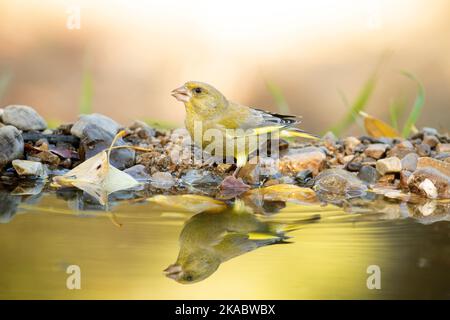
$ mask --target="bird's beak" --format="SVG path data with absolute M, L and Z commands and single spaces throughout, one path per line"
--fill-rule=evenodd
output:
M 190 91 L 184 86 L 181 86 L 181 87 L 174 89 L 171 93 L 171 95 L 177 99 L 178 101 L 187 102 L 192 98 Z
M 176 280 L 180 279 L 183 273 L 182 267 L 180 265 L 176 264 L 172 264 L 164 270 L 165 274 L 165 276 L 174 280 Z

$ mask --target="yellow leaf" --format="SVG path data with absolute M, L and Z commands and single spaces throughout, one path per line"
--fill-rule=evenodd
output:
M 223 202 L 206 196 L 185 194 L 186 195 L 157 195 L 146 200 L 152 202 L 172 210 L 178 210 L 184 212 L 196 213 L 205 212 L 218 212 L 222 211 L 226 209 L 226 204 Z
M 378 119 L 371 116 L 364 112 L 360 112 L 360 115 L 363 116 L 365 129 L 368 135 L 375 138 L 379 138 L 383 137 L 392 138 L 400 137 L 401 136 L 399 132 L 388 124 Z
M 288 201 L 311 202 L 316 202 L 316 194 L 312 189 L 308 188 L 303 188 L 295 185 L 289 184 L 279 184 L 262 188 L 250 190 L 245 193 L 243 197 L 262 197 L 266 201 Z

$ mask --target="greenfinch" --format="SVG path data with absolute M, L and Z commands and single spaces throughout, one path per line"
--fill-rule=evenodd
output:
M 288 238 L 287 233 L 300 228 L 304 225 L 318 220 L 319 216 L 315 215 L 307 219 L 285 223 L 272 220 L 268 221 L 261 220 L 258 216 L 248 211 L 241 205 L 236 204 L 233 208 L 228 208 L 219 213 L 215 212 L 202 212 L 191 217 L 185 224 L 179 238 L 180 248 L 177 261 L 164 270 L 166 276 L 182 284 L 188 284 L 198 282 L 207 278 L 217 270 L 220 264 L 233 258 L 264 246 L 280 243 L 285 243 Z
M 237 168 L 234 175 L 248 160 L 248 155 L 261 148 L 267 141 L 267 136 L 276 137 L 296 137 L 318 139 L 313 135 L 305 132 L 296 127 L 300 122 L 299 117 L 272 113 L 238 104 L 229 100 L 219 91 L 209 84 L 193 81 L 189 81 L 182 86 L 172 91 L 172 95 L 178 100 L 184 103 L 186 111 L 185 125 L 195 143 L 206 151 L 218 158 L 235 157 Z M 211 141 L 213 137 L 215 145 L 212 147 Z

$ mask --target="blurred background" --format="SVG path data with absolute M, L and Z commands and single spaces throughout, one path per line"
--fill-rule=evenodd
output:
M 184 118 L 184 107 L 170 96 L 170 91 L 189 80 L 203 81 L 214 85 L 232 100 L 273 111 L 288 112 L 304 116 L 304 129 L 319 133 L 337 124 L 348 112 L 349 107 L 357 98 L 369 78 L 377 70 L 376 86 L 365 108 L 367 112 L 388 121 L 390 106 L 401 101 L 405 109 L 400 118 L 406 118 L 417 96 L 417 84 L 400 74 L 401 69 L 410 72 L 423 84 L 426 92 L 426 102 L 417 126 L 432 126 L 447 132 L 450 116 L 450 2 L 446 0 L 386 0 L 250 1 L 229 0 L 225 1 L 133 1 L 119 0 L 79 1 L 49 0 L 1 0 L 0 5 L 0 108 L 14 103 L 33 106 L 52 123 L 74 121 L 80 112 L 92 111 L 103 113 L 124 124 L 129 124 L 134 119 L 162 121 L 181 126 Z M 362 132 L 354 124 L 348 132 Z

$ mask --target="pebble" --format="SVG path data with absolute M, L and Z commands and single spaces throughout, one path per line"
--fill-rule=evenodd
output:
M 390 158 L 381 159 L 376 162 L 376 168 L 378 172 L 382 175 L 384 175 L 388 173 L 393 173 L 400 172 L 402 168 L 401 160 L 397 157 L 388 157 Z
M 182 178 L 182 182 L 187 184 L 191 186 L 211 186 L 220 184 L 221 180 L 221 178 L 215 175 L 209 171 L 205 170 L 193 169 L 189 169 L 186 173 Z
M 377 143 L 378 144 L 372 144 L 367 147 L 364 152 L 366 156 L 370 157 L 374 159 L 380 159 L 384 154 L 389 146 L 390 145 Z
M 143 121 L 135 120 L 135 121 L 128 129 L 135 130 L 140 139 L 147 139 L 151 137 L 154 137 L 156 133 L 155 129 L 152 128 L 144 122 Z
M 408 181 L 408 186 L 410 191 L 414 193 L 423 194 L 427 195 L 423 189 L 422 183 L 427 179 L 432 182 L 436 189 L 438 198 L 446 199 L 450 199 L 450 177 L 444 174 L 440 171 L 436 169 L 431 167 L 417 169 L 409 178 Z
M 124 172 L 128 174 L 138 181 L 141 182 L 150 180 L 150 175 L 148 174 L 145 166 L 141 164 L 138 164 L 124 170 Z
M 436 148 L 436 151 L 440 153 L 450 153 L 450 143 L 439 143 Z
M 417 144 L 416 149 L 417 153 L 419 156 L 424 157 L 429 156 L 431 152 L 431 148 L 428 144 L 422 143 L 418 145 Z
M 300 149 L 292 149 L 285 155 L 281 158 L 279 162 L 278 167 L 282 174 L 287 175 L 295 175 L 301 171 L 309 168 L 315 177 L 325 165 L 326 157 L 324 153 L 320 148 L 314 147 L 307 147 Z
M 335 168 L 333 169 L 328 169 L 323 171 L 315 178 L 315 182 L 314 186 L 318 191 L 333 194 L 340 195 L 344 195 L 349 197 L 353 197 L 363 195 L 367 190 L 367 186 L 359 179 L 353 174 L 347 171 L 342 169 Z
M 39 131 L 47 129 L 47 124 L 43 118 L 31 107 L 22 105 L 10 105 L 4 109 L 2 116 L 2 121 L 4 124 L 11 125 L 21 130 L 26 131 L 30 131 L 34 130 Z
M 425 135 L 423 139 L 423 143 L 428 145 L 432 148 L 434 148 L 439 144 L 439 140 L 436 136 L 432 135 Z
M 72 126 L 71 130 L 71 134 L 80 138 L 84 138 L 83 132 L 85 131 L 86 126 L 91 125 L 95 125 L 111 135 L 115 136 L 121 127 L 117 122 L 106 116 L 101 114 L 94 113 L 94 114 L 85 115 L 81 115 L 76 123 Z
M 169 172 L 155 172 L 151 177 L 151 185 L 157 188 L 164 189 L 168 189 L 174 186 L 176 182 L 175 180 Z
M 435 199 L 438 197 L 438 193 L 436 187 L 431 180 L 427 179 L 425 179 L 419 184 L 418 188 L 424 192 L 427 196 L 427 197 L 431 199 Z
M 94 124 L 89 124 L 84 127 L 82 135 L 81 145 L 85 153 L 85 158 L 88 159 L 94 156 L 100 152 L 110 147 L 115 135 Z M 122 148 L 111 151 L 110 161 L 113 166 L 120 170 L 131 167 L 135 164 L 135 150 L 128 148 Z M 126 144 L 123 139 L 120 138 L 116 140 L 115 146 L 127 145 Z
M 395 145 L 392 149 L 387 152 L 387 156 L 390 157 L 397 157 L 401 159 L 408 154 L 415 151 L 414 147 L 410 141 L 406 140 L 403 141 Z
M 358 146 L 362 143 L 361 142 L 358 138 L 350 136 L 351 137 L 346 137 L 343 142 L 344 142 L 345 152 L 348 155 L 353 155 L 357 146 Z
M 21 134 L 19 130 L 12 126 L 8 125 L 0 128 L 0 167 L 5 165 L 13 160 L 23 157 L 24 149 L 24 142 Z
M 43 178 L 47 177 L 47 171 L 44 165 L 40 162 L 31 161 L 27 160 L 19 160 L 17 159 L 12 161 L 12 164 L 14 168 L 19 176 L 30 176 L 34 177 Z
M 418 156 L 416 153 L 409 153 L 401 160 L 402 170 L 407 170 L 412 172 L 416 170 L 419 157 Z
M 362 166 L 360 169 L 358 174 L 357 177 L 361 180 L 369 184 L 375 184 L 378 179 L 379 175 L 377 171 L 374 167 L 370 166 Z
M 418 169 L 422 169 L 431 167 L 441 172 L 441 173 L 450 177 L 450 164 L 447 162 L 427 157 L 422 157 L 418 159 L 417 166 Z

